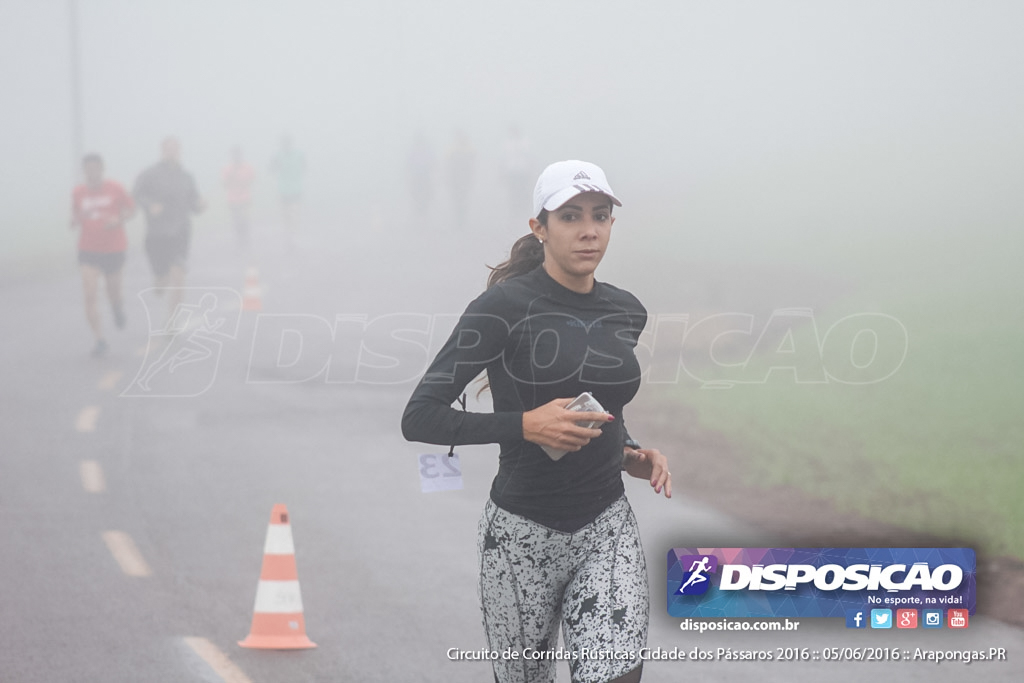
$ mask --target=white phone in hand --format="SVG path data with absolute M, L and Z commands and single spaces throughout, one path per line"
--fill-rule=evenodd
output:
M 565 409 L 581 412 L 605 412 L 603 406 L 588 392 L 584 392 L 567 405 Z M 556 462 L 568 452 L 562 451 L 546 446 L 542 446 L 543 450 Z M 581 422 L 575 423 L 579 426 L 591 429 L 598 427 L 601 423 L 597 421 Z

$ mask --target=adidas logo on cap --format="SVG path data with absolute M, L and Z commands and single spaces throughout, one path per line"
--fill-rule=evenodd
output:
M 534 192 L 534 216 L 539 216 L 542 210 L 554 210 L 576 195 L 587 192 L 597 192 L 608 196 L 614 205 L 621 206 L 621 202 L 614 195 L 601 168 L 591 163 L 578 160 L 567 160 L 554 163 L 545 168 L 539 177 Z

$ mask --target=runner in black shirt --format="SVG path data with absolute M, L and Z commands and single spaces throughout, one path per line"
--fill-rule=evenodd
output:
M 191 215 L 201 212 L 206 206 L 200 197 L 193 176 L 182 167 L 180 160 L 181 147 L 177 138 L 169 137 L 162 142 L 160 161 L 140 174 L 133 189 L 134 198 L 145 213 L 147 226 L 145 242 L 146 252 L 152 268 L 158 293 L 165 287 L 172 288 L 168 303 L 171 316 L 180 302 L 191 235 Z
M 619 205 L 600 168 L 586 162 L 568 161 L 551 165 L 538 178 L 530 234 L 516 242 L 509 260 L 494 270 L 487 290 L 471 303 L 408 402 L 401 426 L 407 439 L 445 445 L 500 443 L 499 470 L 480 524 L 481 596 L 485 627 L 491 650 L 555 649 L 560 621 L 567 648 L 578 655 L 569 661 L 573 681 L 639 681 L 642 664 L 637 660 L 578 656 L 584 649 L 637 652 L 645 645 L 649 603 L 643 554 L 633 514 L 623 494 L 621 471 L 649 480 L 656 492 L 672 493 L 666 458 L 655 449 L 640 449 L 625 430 L 621 412 L 640 386 L 640 369 L 633 350 L 648 315 L 634 295 L 595 279 L 594 273 L 605 252 L 612 227 L 612 205 Z M 554 660 L 524 658 L 494 662 L 496 681 L 554 681 Z M 450 405 L 480 372 L 486 372 L 494 404 L 494 413 L 466 413 Z M 608 413 L 578 413 L 564 407 L 584 390 L 592 393 Z M 556 461 L 541 446 L 569 452 Z M 600 430 L 577 426 L 578 421 L 600 421 Z

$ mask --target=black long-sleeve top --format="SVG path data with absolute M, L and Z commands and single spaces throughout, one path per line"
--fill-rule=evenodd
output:
M 529 273 L 494 285 L 472 301 L 410 398 L 402 419 L 402 431 L 406 439 L 442 445 L 499 443 L 499 470 L 492 484 L 490 497 L 498 506 L 555 529 L 572 532 L 593 520 L 623 493 L 621 466 L 625 434 L 621 411 L 639 389 L 641 371 L 633 350 L 648 318 L 646 310 L 633 294 L 600 281 L 585 295 L 562 287 L 540 266 Z M 554 462 L 538 445 L 523 439 L 522 414 L 557 398 L 573 398 L 585 391 L 589 391 L 617 419 L 602 426 L 603 435 Z M 465 412 L 451 407 L 465 386 L 485 370 L 494 405 L 494 413 Z
M 200 198 L 193 176 L 182 168 L 177 161 L 162 160 L 141 173 L 137 179 L 132 193 L 136 201 L 143 209 L 146 215 L 147 235 L 172 236 L 187 234 L 191 227 L 191 214 L 196 213 L 200 210 Z M 154 203 L 160 203 L 161 211 L 153 214 L 150 207 Z

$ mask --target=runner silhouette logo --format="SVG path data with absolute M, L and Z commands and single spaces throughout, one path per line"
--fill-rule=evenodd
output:
M 143 358 L 134 380 L 122 393 L 121 397 L 196 397 L 210 389 L 218 373 L 222 353 L 226 345 L 238 338 L 242 304 L 241 295 L 235 290 L 224 288 L 185 288 L 145 289 L 138 295 L 145 305 L 149 326 L 149 340 L 141 352 Z M 175 295 L 179 301 L 173 311 L 167 312 L 163 300 Z M 150 295 L 159 290 L 160 299 Z
M 678 595 L 700 595 L 706 593 L 710 585 L 710 575 L 716 572 L 718 567 L 718 558 L 714 555 L 690 555 L 679 558 L 680 567 L 689 567 L 683 577 L 683 582 L 677 592 Z

